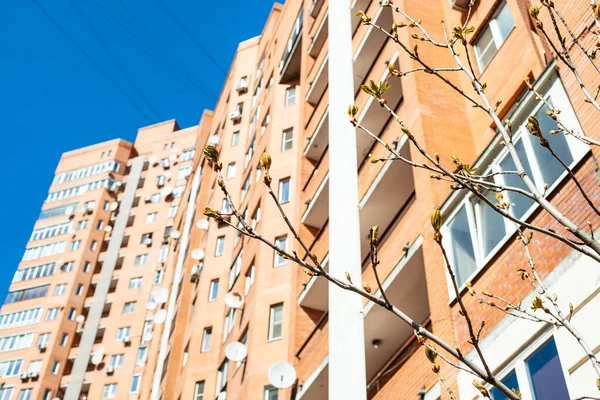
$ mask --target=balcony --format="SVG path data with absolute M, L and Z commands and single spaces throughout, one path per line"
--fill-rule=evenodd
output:
M 320 52 L 328 36 L 328 11 L 321 21 L 314 36 L 311 39 L 311 43 L 308 49 L 308 53 L 311 57 L 316 58 Z
M 388 37 L 373 26 L 369 26 L 365 35 L 359 44 L 353 58 L 354 64 L 354 86 L 356 92 L 367 76 L 373 65 L 377 59 Z M 394 21 L 391 7 L 379 8 L 373 19 L 373 23 L 384 28 L 391 27 Z
M 309 13 L 312 18 L 316 17 L 321 9 L 324 3 L 324 0 L 313 0 L 313 3 L 310 8 Z
M 328 117 L 329 113 L 328 108 L 324 113 L 316 128 L 314 132 L 310 138 L 308 143 L 304 151 L 304 156 L 310 160 L 315 162 L 321 159 L 321 158 L 328 146 L 329 122 Z
M 407 342 L 411 340 L 413 333 L 413 328 L 388 311 L 371 303 L 367 303 L 364 309 L 365 319 L 365 340 L 366 374 L 367 382 L 372 381 L 405 346 Z M 402 257 L 383 283 L 387 295 L 391 302 L 399 307 L 418 323 L 422 323 L 428 320 L 430 313 L 425 276 L 422 248 L 422 237 L 419 237 L 410 247 L 406 254 Z M 313 372 L 301 385 L 301 389 L 297 398 L 305 400 L 319 400 L 327 398 L 328 382 L 328 356 L 326 356 Z M 375 340 L 379 341 L 376 349 L 372 344 Z
M 314 80 L 310 83 L 310 87 L 307 93 L 306 98 L 307 102 L 313 105 L 317 105 L 324 93 L 328 85 L 328 54 L 323 61 L 316 74 Z
M 370 227 L 378 225 L 383 246 L 385 246 L 385 236 L 388 230 L 403 213 L 411 203 L 414 191 L 414 182 L 411 167 L 400 161 L 387 161 L 376 176 L 359 203 L 361 232 L 367 232 Z M 318 189 L 302 219 L 304 224 L 320 228 L 328 218 L 328 174 Z M 328 287 L 326 279 L 314 277 L 308 283 L 299 298 L 299 304 L 304 307 L 308 307 L 323 311 L 328 309 Z M 367 234 L 361 234 L 361 257 L 364 261 L 369 255 L 369 238 Z M 397 146 L 398 152 L 406 158 L 410 158 L 407 138 L 404 138 Z
M 302 217 L 302 223 L 309 226 L 320 229 L 324 225 L 328 218 L 329 208 L 328 209 L 329 185 L 329 172 L 320 184 L 315 193 Z
M 360 18 L 354 16 L 361 10 L 366 12 L 368 7 L 372 0 L 354 0 L 351 6 L 351 13 L 352 17 L 351 22 L 351 30 L 353 35 L 356 31 L 360 22 Z
M 284 84 L 296 79 L 300 76 L 301 62 L 301 48 L 302 38 L 303 16 L 303 10 L 302 8 L 295 22 L 293 30 L 288 40 L 286 47 L 280 66 L 280 83 Z

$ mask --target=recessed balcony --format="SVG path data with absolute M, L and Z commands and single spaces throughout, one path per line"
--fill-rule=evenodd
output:
M 359 17 L 355 16 L 361 10 L 366 12 L 372 0 L 354 0 L 351 6 L 351 13 L 352 17 L 351 22 L 351 29 L 353 36 L 356 31 L 359 25 L 360 21 L 361 21 Z
M 328 11 L 321 21 L 314 36 L 311 39 L 311 43 L 308 49 L 308 53 L 311 57 L 316 58 L 320 52 L 328 36 Z
M 388 37 L 383 33 L 372 26 L 369 26 L 367 32 L 358 46 L 353 58 L 354 64 L 354 88 L 356 92 L 364 81 L 381 51 Z M 381 7 L 377 12 L 373 19 L 373 23 L 384 28 L 388 28 L 392 26 L 393 22 L 393 16 L 391 7 Z
M 299 296 L 298 302 L 300 306 L 323 311 L 328 311 L 328 287 L 329 283 L 325 278 L 313 276 L 308 282 Z M 323 268 L 327 271 L 328 269 L 328 254 L 321 262 Z
M 372 303 L 367 303 L 364 309 L 365 319 L 364 328 L 366 367 L 366 376 L 367 382 L 372 381 L 398 353 L 413 336 L 413 328 L 405 323 L 392 313 Z M 428 320 L 430 312 L 425 276 L 421 236 L 412 245 L 383 282 L 383 286 L 390 301 L 397 306 L 418 323 L 422 323 Z M 326 356 L 309 377 L 302 383 L 298 399 L 309 400 L 321 400 L 327 398 L 328 384 L 328 356 Z
M 302 33 L 303 23 L 303 10 L 302 8 L 295 22 L 293 30 L 288 40 L 284 54 L 280 64 L 280 83 L 284 84 L 296 79 L 300 76 L 301 64 Z
M 309 84 L 310 86 L 306 96 L 306 101 L 313 105 L 317 105 L 320 100 L 325 92 L 328 85 L 328 54 L 321 64 L 317 72 L 313 81 Z
M 317 16 L 322 7 L 324 3 L 324 0 L 313 0 L 313 3 L 310 8 L 309 11 L 310 16 L 314 18 L 315 17 Z
M 302 223 L 309 226 L 320 229 L 325 223 L 328 218 L 329 209 L 328 205 L 329 189 L 329 172 L 320 184 L 315 193 L 302 217 Z
M 329 124 L 329 110 L 327 109 L 322 116 L 304 151 L 304 156 L 311 160 L 316 162 L 321 158 L 328 146 Z

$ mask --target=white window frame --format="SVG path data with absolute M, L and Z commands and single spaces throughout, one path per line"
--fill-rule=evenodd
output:
M 236 162 L 228 163 L 227 174 L 226 178 L 228 179 L 232 179 L 235 177 L 236 173 Z
M 515 27 L 514 16 L 507 1 L 503 0 L 501 4 L 498 5 L 494 11 L 492 16 L 487 23 L 485 28 L 483 28 L 476 39 L 473 43 L 473 48 L 480 73 L 483 72 L 491 62 L 512 31 Z M 498 15 L 503 11 L 505 7 L 508 8 L 513 20 L 513 25 L 509 32 L 503 38 L 497 21 Z M 482 35 L 489 29 L 492 35 L 492 42 L 488 43 L 485 49 L 480 50 L 478 45 Z M 481 55 L 487 50 L 491 43 L 494 43 L 496 47 L 496 51 L 490 58 L 487 64 L 483 65 L 482 62 Z
M 282 236 L 275 239 L 275 244 L 280 248 L 283 250 L 287 251 L 288 240 L 287 235 L 283 236 Z M 274 266 L 275 268 L 283 266 L 287 264 L 287 260 L 279 255 L 275 250 L 274 255 Z M 285 245 L 282 249 L 281 242 L 285 240 Z
M 212 346 L 212 327 L 206 327 L 203 329 L 203 333 L 201 347 L 201 353 L 205 353 L 210 351 Z
M 287 88 L 286 87 L 285 94 L 285 104 L 284 102 L 285 107 L 291 106 L 296 104 L 296 97 L 297 87 L 295 86 L 291 86 Z
M 294 131 L 294 127 L 283 130 L 282 135 L 282 142 L 281 151 L 284 152 L 293 149 Z
M 132 376 L 132 380 L 131 380 L 129 393 L 131 394 L 135 394 L 139 393 L 139 391 L 141 383 L 141 379 L 142 375 L 140 374 L 136 374 Z
M 255 276 L 255 267 L 253 263 L 248 269 L 245 275 L 245 294 L 246 296 L 249 292 L 254 282 Z
M 218 296 L 219 284 L 219 279 L 214 279 L 210 281 L 209 286 L 209 302 L 215 301 L 216 300 Z
M 225 246 L 225 235 L 223 235 L 218 237 L 217 237 L 215 249 L 215 257 L 218 257 L 223 255 L 224 254 Z
M 279 181 L 278 200 L 280 204 L 285 204 L 290 202 L 291 200 L 292 193 L 291 178 L 286 178 L 282 179 Z M 282 194 L 284 186 L 284 185 L 287 181 L 288 185 L 288 189 L 287 198 L 284 202 L 282 199 Z
M 283 338 L 283 334 L 284 312 L 284 303 L 279 303 L 270 306 L 269 313 L 269 324 L 268 337 L 268 341 L 272 341 L 279 340 Z M 281 332 L 280 336 L 275 336 L 274 333 L 275 327 L 277 322 L 281 327 Z M 281 320 L 279 321 L 275 321 L 275 311 L 280 308 L 281 312 Z
M 448 227 L 449 223 L 460 210 L 465 206 L 469 225 L 469 230 L 475 254 L 476 270 L 462 282 L 458 282 L 460 289 L 464 288 L 466 282 L 472 281 L 497 254 L 510 238 L 514 237 L 517 228 L 508 219 L 502 218 L 505 224 L 506 234 L 488 254 L 484 256 L 480 233 L 476 228 L 477 210 L 471 205 L 474 195 L 461 192 L 451 196 L 441 211 L 446 221 L 441 230 L 446 246 L 450 260 L 454 260 L 453 246 L 449 245 L 451 237 Z M 539 192 L 544 192 L 544 182 L 540 174 L 541 168 L 532 150 L 532 146 L 538 139 L 529 134 L 526 129 L 525 124 L 527 117 L 536 113 L 544 105 L 541 100 L 536 100 L 534 94 L 528 93 L 519 104 L 510 119 L 519 123 L 513 122 L 513 139 L 516 144 L 521 139 L 527 152 L 529 163 L 533 174 L 532 178 L 538 187 Z M 582 130 L 562 84 L 556 73 L 554 68 L 550 67 L 539 79 L 536 88 L 546 99 L 550 99 L 554 107 L 561 110 L 561 123 L 577 132 Z M 499 144 L 501 139 L 498 135 L 478 162 L 474 166 L 479 167 L 483 165 L 488 167 L 479 169 L 483 171 L 497 171 L 499 163 L 507 157 L 508 150 Z M 572 169 L 583 159 L 591 149 L 570 135 L 565 135 L 566 142 L 573 156 L 573 161 L 568 167 Z M 545 191 L 548 198 L 555 190 L 569 175 L 565 169 Z M 539 208 L 539 204 L 534 202 L 520 219 L 525 221 Z M 446 273 L 448 287 L 451 303 L 456 297 L 450 275 Z M 503 183 L 504 175 L 497 175 L 499 183 Z M 510 201 L 510 193 L 504 193 L 505 201 Z
M 102 399 L 111 399 L 116 398 L 117 387 L 117 383 L 108 383 L 110 384 L 106 384 L 103 386 L 102 395 Z

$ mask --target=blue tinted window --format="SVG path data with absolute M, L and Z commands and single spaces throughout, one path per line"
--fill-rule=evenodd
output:
M 519 387 L 515 371 L 514 370 L 502 380 L 502 383 L 510 389 L 514 389 L 518 391 Z M 494 388 L 490 392 L 493 400 L 503 400 L 508 399 L 505 394 Z
M 551 339 L 532 355 L 526 362 L 534 394 L 535 400 L 566 400 L 570 399 L 567 389 L 564 374 L 560 362 L 554 340 Z

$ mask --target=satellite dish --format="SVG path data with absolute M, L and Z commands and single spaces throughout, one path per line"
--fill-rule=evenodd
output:
M 153 337 L 152 333 L 148 333 L 144 334 L 142 339 L 146 342 L 150 342 L 151 341 Z
M 111 225 L 106 225 L 104 229 L 106 233 L 107 232 L 111 232 L 113 228 Z
M 173 193 L 173 188 L 169 186 L 165 186 L 160 192 L 163 197 L 167 197 Z
M 162 304 L 166 302 L 168 298 L 168 289 L 164 288 L 160 288 L 152 292 L 152 296 L 154 300 L 157 304 Z
M 155 156 L 151 156 L 148 161 L 149 161 L 150 164 L 155 164 L 157 161 L 157 157 Z
M 219 136 L 217 135 L 211 135 L 209 138 L 209 144 L 213 145 L 217 145 L 219 142 Z
M 170 237 L 174 239 L 178 239 L 180 236 L 180 232 L 176 230 L 170 232 Z
M 155 310 L 157 308 L 157 304 L 154 302 L 152 301 L 146 304 L 148 305 L 146 306 L 147 310 Z
M 81 323 L 83 323 L 85 320 L 85 316 L 81 314 L 76 317 L 76 322 Z
M 297 375 L 295 369 L 291 364 L 284 362 L 280 362 L 272 365 L 268 373 L 268 378 L 270 383 L 275 387 L 279 389 L 284 389 L 289 387 L 293 385 L 296 380 Z
M 196 222 L 196 227 L 199 229 L 204 230 L 208 230 L 209 226 L 209 220 L 207 219 L 201 219 Z
M 92 355 L 91 360 L 92 364 L 95 365 L 99 365 L 101 362 L 103 358 L 103 354 L 99 353 L 96 353 Z
M 225 351 L 226 356 L 230 361 L 239 362 L 243 361 L 247 355 L 247 348 L 243 343 L 239 342 L 232 342 L 226 346 Z
M 119 207 L 119 203 L 116 201 L 114 202 L 112 202 L 109 207 L 110 211 L 115 211 Z
M 154 323 L 157 324 L 161 324 L 165 322 L 167 317 L 167 311 L 163 309 L 157 311 L 154 316 Z
M 191 258 L 198 261 L 203 259 L 205 254 L 203 250 L 201 249 L 194 249 L 191 253 Z
M 169 157 L 169 158 L 171 161 L 175 161 L 177 157 L 177 155 L 175 154 L 171 154 Z M 177 150 L 173 151 L 176 152 L 176 151 Z
M 71 206 L 70 206 L 65 209 L 65 215 L 69 215 L 74 213 L 75 209 Z
M 225 304 L 231 308 L 236 309 L 243 307 L 244 303 L 244 296 L 241 294 L 237 292 L 230 292 L 225 295 Z

